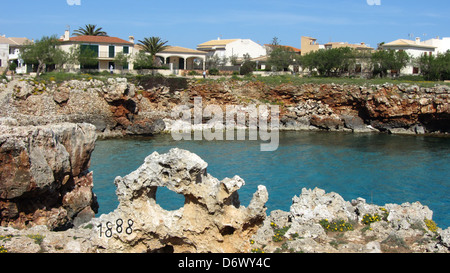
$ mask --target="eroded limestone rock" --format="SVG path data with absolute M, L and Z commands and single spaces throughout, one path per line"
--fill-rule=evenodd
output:
M 16 126 L 0 125 L 0 222 L 2 226 L 12 226 L 20 228 L 37 225 L 46 225 L 51 229 L 60 229 L 72 226 L 74 221 L 82 211 L 83 219 L 92 218 L 98 206 L 95 196 L 92 191 L 93 185 L 92 173 L 89 173 L 90 156 L 95 146 L 96 135 L 94 126 L 89 124 L 70 124 L 66 123 L 42 126 Z
M 249 248 L 249 239 L 257 230 L 265 218 L 265 204 L 269 198 L 265 186 L 259 186 L 248 207 L 241 206 L 237 191 L 246 183 L 238 176 L 220 181 L 207 173 L 207 163 L 196 155 L 188 151 L 175 148 L 164 154 L 152 153 L 137 170 L 124 177 L 118 177 L 114 180 L 117 187 L 116 192 L 120 203 L 117 209 L 111 213 L 93 220 L 94 226 L 108 222 L 115 223 L 118 219 L 122 219 L 125 227 L 128 223 L 132 223 L 133 230 L 130 235 L 125 233 L 109 238 L 99 238 L 97 243 L 109 252 L 123 251 L 128 252 L 154 252 L 158 251 L 191 252 L 247 252 Z M 157 189 L 164 186 L 170 190 L 185 196 L 185 203 L 182 208 L 172 211 L 168 211 L 160 207 L 157 202 Z

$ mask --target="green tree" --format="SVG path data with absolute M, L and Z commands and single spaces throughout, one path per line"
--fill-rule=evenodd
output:
M 220 63 L 220 57 L 216 54 L 212 55 L 214 56 L 206 56 L 206 65 L 207 69 L 217 69 Z
M 272 40 L 272 41 L 271 45 L 274 46 L 278 46 L 279 45 L 279 41 L 278 37 L 274 37 Z
M 346 47 L 340 47 L 342 48 L 323 49 L 313 52 L 311 52 L 301 57 L 300 63 L 303 68 L 307 68 L 312 72 L 315 68 L 321 76 L 341 76 L 343 72 L 348 72 L 349 68 L 355 63 L 355 54 L 352 48 Z
M 295 64 L 294 60 L 298 57 L 301 57 L 297 55 L 296 55 L 294 51 L 292 49 L 280 46 L 274 46 L 274 48 L 270 54 L 268 60 L 268 65 L 270 65 L 271 66 L 273 70 L 280 71 L 287 71 L 289 68 L 289 66 Z
M 378 75 L 382 77 L 388 76 L 387 75 L 388 70 L 391 70 L 391 73 L 396 72 L 397 74 L 410 62 L 411 58 L 405 51 L 397 50 L 399 51 L 389 50 L 379 50 L 372 54 L 371 61 L 373 68 L 373 72 L 374 76 Z
M 121 67 L 121 71 L 123 72 L 124 67 L 128 67 L 129 58 L 130 57 L 122 52 L 118 52 L 115 57 L 114 61 L 117 65 Z
M 81 67 L 81 69 L 98 69 L 98 52 L 92 49 L 88 46 L 81 46 L 83 47 L 79 47 L 76 54 L 78 54 L 77 58 L 79 63 Z
M 42 39 L 38 40 L 34 43 L 28 43 L 22 48 L 21 55 L 25 63 L 29 64 L 33 64 L 38 66 L 37 71 L 37 77 L 44 71 L 48 65 L 58 65 L 62 66 L 67 60 L 66 53 L 59 48 L 58 46 L 60 43 L 56 36 L 44 36 Z
M 424 79 L 429 80 L 450 80 L 450 51 L 448 51 L 443 54 L 433 55 L 429 55 L 425 54 L 420 57 L 416 60 L 420 69 L 421 73 L 424 77 Z
M 250 61 L 245 61 L 240 68 L 240 75 L 249 75 L 254 71 L 256 66 L 256 62 Z
M 139 70 L 145 69 L 149 69 L 153 68 L 153 58 L 145 52 L 143 51 L 141 51 L 135 55 L 134 62 L 134 69 Z
M 108 36 L 108 34 L 104 31 L 103 31 L 101 27 L 97 27 L 97 25 L 88 24 L 83 27 L 81 27 L 78 29 L 74 31 L 73 35 L 78 36 L 85 36 L 83 35 L 92 36 Z
M 151 37 L 147 38 L 144 38 L 144 40 L 139 40 L 139 45 L 141 45 L 143 51 L 148 53 L 152 56 L 154 65 L 159 66 L 161 65 L 159 59 L 155 55 L 161 52 L 169 46 L 165 45 L 169 42 L 168 41 L 164 41 L 159 37 Z

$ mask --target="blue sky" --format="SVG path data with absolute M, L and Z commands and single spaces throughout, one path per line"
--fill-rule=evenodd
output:
M 388 42 L 401 38 L 408 38 L 409 34 L 426 40 L 437 36 L 450 38 L 450 1 L 424 0 L 379 0 L 382 5 L 370 5 L 366 3 L 377 0 L 317 0 L 313 1 L 291 0 L 228 0 L 224 1 L 184 0 L 158 0 L 79 0 L 81 5 L 69 5 L 70 0 L 20 0 L 11 2 L 10 12 L 2 12 L 0 19 L 0 34 L 9 37 L 25 37 L 38 39 L 45 35 L 62 35 L 67 25 L 72 31 L 86 24 L 98 24 L 110 35 L 126 39 L 132 34 L 137 40 L 152 36 L 158 36 L 169 41 L 170 45 L 194 48 L 200 43 L 220 37 L 224 39 L 235 38 L 248 38 L 263 44 L 271 42 L 274 36 L 283 44 L 300 48 L 300 36 L 311 36 L 317 38 L 319 43 L 334 42 L 367 43 L 374 47 L 380 42 Z M 17 3 L 19 7 L 13 8 Z

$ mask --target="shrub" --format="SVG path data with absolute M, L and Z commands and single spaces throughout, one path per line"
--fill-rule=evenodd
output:
M 254 70 L 255 69 L 256 63 L 251 61 L 247 61 L 241 66 L 240 71 L 240 75 L 247 75 L 251 74 Z
M 0 253 L 7 253 L 8 252 L 6 248 L 5 249 L 4 245 L 0 245 Z
M 272 238 L 274 242 L 279 242 L 283 241 L 283 238 L 286 233 L 290 228 L 290 226 L 284 226 L 280 228 L 275 223 L 271 222 L 271 226 L 275 234 Z
M 381 216 L 377 213 L 376 213 L 373 215 L 368 213 L 363 216 L 362 223 L 366 225 L 370 225 L 372 223 L 377 222 L 382 220 L 386 222 L 389 215 L 389 212 L 384 208 L 380 208 L 381 212 L 382 210 L 382 214 Z
M 324 231 L 337 232 L 342 232 L 349 231 L 353 230 L 353 225 L 350 223 L 343 220 L 335 220 L 331 222 L 328 221 L 328 219 L 323 219 L 325 220 L 322 220 L 318 223 L 326 230 Z
M 370 225 L 372 223 L 377 222 L 382 220 L 381 216 L 380 215 L 376 213 L 376 214 L 372 216 L 372 215 L 367 213 L 363 216 L 362 223 L 366 225 Z
M 436 232 L 438 228 L 436 224 L 433 220 L 425 219 L 424 221 L 428 230 L 432 232 Z
M 39 245 L 41 244 L 45 237 L 45 236 L 37 234 L 38 235 L 30 235 L 26 236 L 34 240 L 35 243 Z
M 210 68 L 208 72 L 209 74 L 210 75 L 219 75 L 219 70 L 215 68 L 211 68 L 211 70 Z

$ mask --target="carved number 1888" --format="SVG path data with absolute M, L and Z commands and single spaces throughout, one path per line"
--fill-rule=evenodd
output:
M 99 235 L 101 238 L 103 234 L 108 238 L 112 237 L 113 233 L 114 232 L 118 234 L 120 234 L 124 231 L 123 224 L 123 220 L 119 218 L 118 220 L 117 218 L 115 225 L 115 229 L 113 228 L 114 226 L 110 221 L 106 222 L 106 229 L 107 230 L 103 231 L 103 224 L 98 225 L 99 231 L 100 231 Z M 132 225 L 133 227 L 134 221 L 130 219 L 129 218 L 127 222 L 128 225 L 125 229 L 125 233 L 129 235 L 133 232 Z

